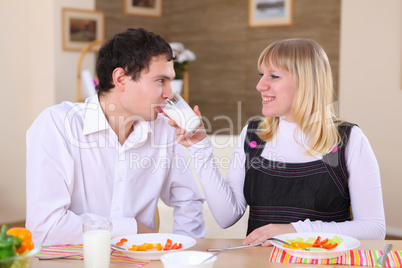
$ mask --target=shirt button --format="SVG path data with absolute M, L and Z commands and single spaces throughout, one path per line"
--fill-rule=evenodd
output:
M 119 179 L 120 183 L 122 181 L 124 181 L 124 179 L 125 178 L 121 177 Z
M 116 207 L 115 210 L 115 211 L 119 211 L 120 209 L 120 207 Z

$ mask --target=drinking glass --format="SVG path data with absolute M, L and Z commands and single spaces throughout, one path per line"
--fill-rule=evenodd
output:
M 190 137 L 194 135 L 199 129 L 201 124 L 201 121 L 197 114 L 191 108 L 181 96 L 176 91 L 172 99 L 166 99 L 164 103 L 162 103 L 161 108 L 169 117 L 175 121 L 178 126 L 186 131 Z
M 111 221 L 107 220 L 91 220 L 83 222 L 83 242 L 84 262 L 85 268 L 108 268 L 110 265 L 111 235 L 111 231 L 112 227 Z

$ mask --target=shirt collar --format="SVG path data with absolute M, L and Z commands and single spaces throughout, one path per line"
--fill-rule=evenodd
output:
M 134 129 L 132 133 L 130 134 L 125 143 L 126 147 L 129 148 L 136 147 L 140 146 L 147 141 L 148 138 L 150 133 L 152 134 L 153 130 L 151 126 L 151 123 L 146 121 L 136 121 L 134 125 Z
M 84 125 L 83 134 L 85 135 L 98 132 L 104 130 L 108 129 L 112 130 L 108 122 L 102 109 L 97 95 L 94 95 L 86 99 L 86 108 Z M 148 134 L 153 132 L 153 128 L 151 127 L 151 123 L 146 121 L 137 121 L 134 125 L 134 131 L 131 133 L 126 142 L 128 142 L 128 146 L 131 147 L 136 143 L 142 142 L 146 140 L 148 136 Z
M 110 129 L 110 126 L 101 108 L 97 94 L 94 95 L 86 99 L 85 103 L 86 103 L 85 119 L 84 124 L 83 134 L 85 135 L 97 132 L 102 130 L 109 129 Z

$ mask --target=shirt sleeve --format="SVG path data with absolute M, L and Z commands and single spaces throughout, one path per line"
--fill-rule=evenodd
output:
M 82 224 L 84 220 L 92 220 L 109 219 L 104 217 L 91 213 L 85 213 L 78 215 L 69 210 L 71 202 L 71 194 L 74 189 L 74 160 L 70 152 L 68 143 L 65 137 L 65 130 L 63 121 L 64 115 L 55 109 L 47 109 L 37 118 L 31 127 L 27 132 L 26 143 L 27 141 L 27 162 L 26 181 L 27 207 L 26 226 L 32 232 L 33 240 L 42 245 L 67 244 L 77 244 L 82 243 Z M 123 233 L 132 233 L 133 230 L 137 230 L 137 225 L 134 218 L 121 218 L 112 220 L 113 227 L 112 236 L 117 236 Z
M 213 154 L 213 147 L 208 137 L 189 148 L 193 159 L 193 164 L 198 178 L 201 184 L 212 214 L 220 227 L 227 228 L 236 223 L 243 215 L 246 209 L 247 205 L 243 192 L 245 172 L 245 155 L 243 147 L 246 127 L 244 128 L 240 136 L 232 156 L 229 170 L 225 180 L 220 173 L 218 166 L 220 163 L 219 159 L 215 158 Z
M 379 167 L 376 158 L 367 138 L 359 127 L 353 127 L 351 131 L 350 138 L 345 151 L 346 162 L 349 175 L 349 180 L 348 184 L 350 193 L 352 213 L 353 217 L 352 221 L 338 223 L 334 222 L 310 221 L 311 220 L 300 221 L 293 224 L 297 232 L 329 232 L 342 234 L 366 240 L 375 240 L 384 239 L 385 235 L 385 217 L 383 203 L 381 183 Z
M 196 238 L 204 238 L 206 231 L 206 226 L 203 217 L 203 204 L 205 200 L 200 191 L 196 183 L 191 167 L 191 162 L 187 156 L 182 145 L 176 143 L 173 147 L 173 159 L 171 159 L 170 168 L 167 179 L 162 187 L 161 200 L 167 205 L 174 208 L 173 213 L 174 222 L 173 225 L 173 233 L 187 235 Z

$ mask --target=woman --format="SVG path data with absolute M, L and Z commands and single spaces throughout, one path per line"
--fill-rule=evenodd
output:
M 379 168 L 374 154 L 366 137 L 358 126 L 338 120 L 333 111 L 333 86 L 331 68 L 326 54 L 321 46 L 314 41 L 305 39 L 290 39 L 276 42 L 267 47 L 261 54 L 258 60 L 258 67 L 262 76 L 256 88 L 261 93 L 263 120 L 250 122 L 243 130 L 232 158 L 230 169 L 224 181 L 214 163 L 211 144 L 203 131 L 189 139 L 184 131 L 177 130 L 180 142 L 187 146 L 192 142 L 197 144 L 189 147 L 194 159 L 194 164 L 210 208 L 218 224 L 223 228 L 229 227 L 242 217 L 248 204 L 250 208 L 248 232 L 243 244 L 256 244 L 276 235 L 297 232 L 326 232 L 347 235 L 362 239 L 385 239 L 385 222 Z M 267 241 L 264 246 L 271 245 Z M 194 109 L 199 113 L 198 106 Z

